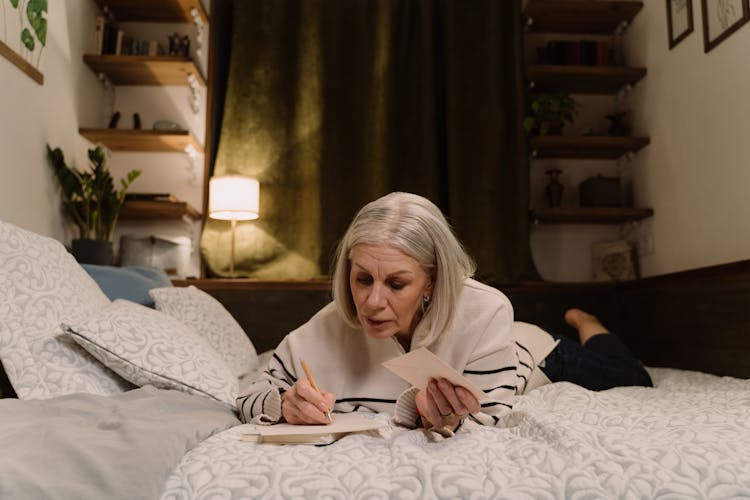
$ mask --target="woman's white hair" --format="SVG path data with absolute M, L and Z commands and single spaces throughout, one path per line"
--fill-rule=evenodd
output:
M 335 258 L 332 286 L 332 293 L 339 312 L 347 323 L 354 327 L 360 327 L 349 281 L 351 266 L 351 249 L 358 244 L 391 246 L 414 258 L 432 278 L 433 290 L 429 304 L 421 321 L 429 318 L 429 331 L 420 333 L 419 338 L 415 338 L 416 346 L 428 346 L 435 342 L 448 328 L 454 315 L 457 302 L 464 280 L 474 275 L 475 265 L 454 234 L 449 224 L 438 207 L 422 196 L 403 192 L 393 192 L 367 204 L 359 211 L 349 226 L 338 246 Z

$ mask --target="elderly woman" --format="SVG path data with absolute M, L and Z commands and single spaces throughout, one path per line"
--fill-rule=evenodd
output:
M 537 366 L 546 356 L 552 360 L 555 380 L 565 379 L 565 366 L 576 353 L 569 344 L 558 354 L 555 339 L 532 325 L 514 325 L 512 307 L 506 296 L 496 289 L 473 280 L 474 265 L 438 208 L 428 200 L 414 194 L 394 192 L 364 206 L 353 220 L 338 247 L 333 278 L 333 300 L 301 327 L 287 335 L 277 348 L 264 375 L 256 381 L 236 400 L 243 421 L 261 423 L 326 424 L 328 411 L 351 412 L 361 408 L 392 414 L 397 425 L 456 430 L 466 417 L 484 425 L 502 425 L 501 417 L 511 409 L 516 395 L 548 380 Z M 424 390 L 412 386 L 383 367 L 382 363 L 423 345 L 483 390 L 487 397 L 480 402 L 467 390 L 444 379 L 432 380 Z M 568 323 L 593 335 L 592 331 L 606 332 L 594 317 L 578 310 L 569 311 Z M 303 358 L 311 368 L 320 391 L 310 384 L 300 363 Z M 625 370 L 641 368 L 637 361 L 618 351 L 614 354 L 627 360 Z

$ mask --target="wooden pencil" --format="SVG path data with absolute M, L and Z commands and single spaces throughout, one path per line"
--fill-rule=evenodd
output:
M 300 358 L 300 363 L 312 388 L 320 394 L 322 395 L 322 392 L 317 385 L 313 376 L 304 360 Z M 332 419 L 330 411 L 326 411 L 325 414 L 329 421 L 329 423 L 332 423 Z

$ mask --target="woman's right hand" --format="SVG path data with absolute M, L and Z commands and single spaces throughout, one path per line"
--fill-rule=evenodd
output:
M 300 425 L 307 424 L 330 424 L 326 412 L 331 412 L 335 401 L 335 395 L 329 392 L 319 392 L 312 387 L 308 380 L 304 379 L 299 379 L 293 386 L 282 395 L 281 402 L 282 416 L 287 423 Z

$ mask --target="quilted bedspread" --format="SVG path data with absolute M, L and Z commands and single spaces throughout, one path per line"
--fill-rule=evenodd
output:
M 750 381 L 668 369 L 650 369 L 656 388 L 621 388 L 595 393 L 565 382 L 544 386 L 519 399 L 505 429 L 489 428 L 467 423 L 456 436 L 441 440 L 424 431 L 387 426 L 375 434 L 351 435 L 324 447 L 259 444 L 239 441 L 245 426 L 238 426 L 212 436 L 187 454 L 168 480 L 162 499 L 211 498 L 322 498 L 345 499 L 370 498 L 509 498 L 596 498 L 750 498 Z

